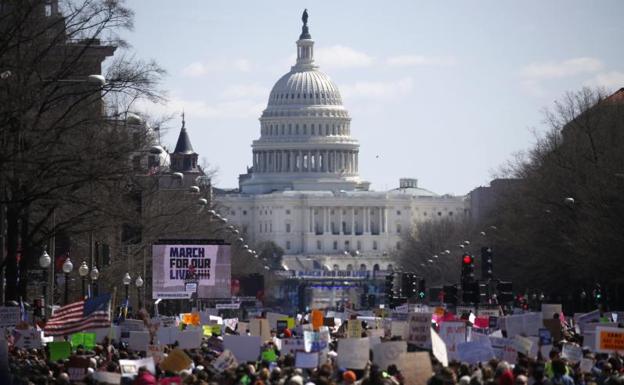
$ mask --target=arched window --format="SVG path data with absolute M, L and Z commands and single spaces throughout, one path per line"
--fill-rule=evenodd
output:
M 394 269 L 392 264 L 388 264 L 386 270 L 389 271 L 393 271 Z
M 380 268 L 379 264 L 374 264 L 373 269 L 373 271 L 379 271 L 380 269 Z
M 367 269 L 367 268 L 366 264 L 361 264 L 359 270 L 362 271 L 366 271 Z
M 336 271 L 340 270 L 339 267 L 339 265 L 338 264 L 334 264 L 333 266 L 333 270 Z
M 352 264 L 348 264 L 346 267 L 347 272 L 348 271 L 352 271 L 353 269 L 353 268 Z

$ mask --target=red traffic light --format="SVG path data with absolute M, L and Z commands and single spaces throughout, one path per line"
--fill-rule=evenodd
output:
M 462 260 L 463 264 L 468 265 L 472 264 L 473 263 L 473 259 L 471 255 L 465 254 Z

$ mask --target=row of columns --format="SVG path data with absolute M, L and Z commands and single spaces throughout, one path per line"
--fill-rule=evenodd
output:
M 387 225 L 388 219 L 386 207 L 313 207 L 308 209 L 306 213 L 305 218 L 308 233 L 349 235 L 364 234 L 366 235 L 387 233 Z M 334 214 L 330 213 L 333 209 Z
M 358 153 L 354 150 L 271 150 L 267 151 L 253 151 L 253 168 L 255 172 L 263 173 L 272 172 L 323 172 L 353 174 L 358 173 Z

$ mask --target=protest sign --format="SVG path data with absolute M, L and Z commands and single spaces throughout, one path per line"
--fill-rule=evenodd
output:
M 583 357 L 583 352 L 580 346 L 569 343 L 565 343 L 562 347 L 561 356 L 567 359 L 574 364 L 580 362 Z
M 596 323 L 600 321 L 600 310 L 598 309 L 591 312 L 575 315 L 574 319 L 576 324 L 578 324 L 581 333 L 585 331 L 586 325 L 592 323 Z
M 149 332 L 145 331 L 131 331 L 130 333 L 128 345 L 128 349 L 136 351 L 146 351 L 148 346 L 150 342 L 150 336 Z
M 13 329 L 12 333 L 14 340 L 14 344 L 16 347 L 23 348 L 27 349 L 38 348 L 42 347 L 42 332 L 32 328 L 27 329 Z
M 0 306 L 0 327 L 12 327 L 17 325 L 21 321 L 20 308 L 18 307 L 10 307 Z
M 270 327 L 267 319 L 258 318 L 254 319 L 251 319 L 249 325 L 250 336 L 259 336 L 263 342 L 271 339 Z
M 80 356 L 71 356 L 67 365 L 67 372 L 71 381 L 75 382 L 79 382 L 83 381 L 87 373 L 87 369 L 89 366 L 90 362 L 88 358 Z
M 155 364 L 159 364 L 164 358 L 164 354 L 162 349 L 160 345 L 148 345 L 147 348 L 147 357 L 152 357 L 155 363 Z
M 515 348 L 517 352 L 521 353 L 527 356 L 530 356 L 533 343 L 529 338 L 523 337 L 517 334 L 514 338 L 514 348 Z
M 160 327 L 157 331 L 157 335 L 156 333 L 157 339 L 159 344 L 164 345 L 174 344 L 177 339 L 177 336 L 179 332 L 179 329 L 173 326 L 169 327 Z
M 236 358 L 232 352 L 228 350 L 224 350 L 222 354 L 216 359 L 212 363 L 212 365 L 217 371 L 222 372 L 227 369 L 233 367 L 238 367 L 238 362 Z
M 118 373 L 100 371 L 92 373 L 92 377 L 98 384 L 107 385 L 117 385 L 121 383 L 121 375 L 122 374 Z
M 514 346 L 514 340 L 506 338 L 499 337 L 495 337 L 489 336 L 492 348 L 496 358 L 499 360 L 503 360 L 509 362 L 515 362 L 517 358 L 517 352 Z
M 560 304 L 542 304 L 541 308 L 542 310 L 542 318 L 545 319 L 553 319 L 555 314 L 561 315 L 562 313 L 562 305 Z
M 150 373 L 156 374 L 155 366 L 154 361 L 152 357 L 145 358 L 136 360 L 124 360 L 120 359 L 119 362 L 120 370 L 123 377 L 132 377 L 137 374 L 140 367 L 145 366 Z
M 539 347 L 542 357 L 549 357 L 549 355 L 553 347 L 553 345 L 541 345 L 543 346 L 539 346 Z
M 165 371 L 177 372 L 188 368 L 192 363 L 192 361 L 184 351 L 178 348 L 171 351 L 163 360 L 160 365 L 161 369 Z
M 410 313 L 408 320 L 408 342 L 412 343 L 421 348 L 430 348 L 431 344 L 431 321 L 432 313 Z
M 624 329 L 615 328 L 611 327 L 601 327 L 596 327 L 595 336 L 595 352 L 604 353 L 619 352 L 624 351 Z
M 200 347 L 202 340 L 203 330 L 198 328 L 193 330 L 186 330 L 182 331 L 177 334 L 177 339 L 179 346 L 179 348 L 184 349 L 196 349 Z
M 276 362 L 278 357 L 274 349 L 272 348 L 271 348 L 267 350 L 263 350 L 261 353 L 261 358 L 260 356 L 261 361 L 272 362 Z
M 260 355 L 261 339 L 259 336 L 245 336 L 225 335 L 223 338 L 224 349 L 230 350 L 239 362 L 256 361 Z
M 373 363 L 377 364 L 382 370 L 386 370 L 388 366 L 392 364 L 396 364 L 401 357 L 402 354 L 407 352 L 407 343 L 404 341 L 390 341 L 388 342 L 383 342 L 376 345 L 372 347 L 373 353 Z
M 281 340 L 282 342 L 281 354 L 284 355 L 298 351 L 304 351 L 305 347 L 304 340 L 300 338 L 285 338 Z
M 145 327 L 143 321 L 139 320 L 133 320 L 127 319 L 122 321 L 119 325 L 120 331 L 120 340 L 125 343 L 128 343 L 130 331 L 144 331 Z
M 544 327 L 549 330 L 554 341 L 554 342 L 558 342 L 562 339 L 562 335 L 561 324 L 559 320 L 555 319 L 544 319 L 543 322 Z
M 361 338 L 362 334 L 362 325 L 360 320 L 348 320 L 347 327 L 347 337 L 350 338 Z
M 103 343 L 104 339 L 107 337 L 113 340 L 118 341 L 120 340 L 120 329 L 118 325 L 111 325 L 111 327 L 91 329 L 86 331 L 87 332 L 95 333 L 95 343 Z
M 457 353 L 458 357 L 462 362 L 466 362 L 470 364 L 476 364 L 487 361 L 495 357 L 494 350 L 493 352 L 492 346 L 489 340 L 481 340 L 475 341 L 461 343 L 457 345 Z
M 449 321 L 447 322 L 442 322 L 440 325 L 440 338 L 445 342 L 447 351 L 448 359 L 451 360 L 458 360 L 457 349 L 457 344 L 466 342 L 466 331 L 467 333 L 466 324 L 462 321 Z
M 288 327 L 288 321 L 285 319 L 281 320 L 278 320 L 276 323 L 276 331 L 278 335 L 281 335 Z
M 526 313 L 523 317 L 523 330 L 526 336 L 537 336 L 539 332 L 539 329 L 543 327 L 542 314 L 538 313 Z
M 96 336 L 95 332 L 83 332 L 79 333 L 75 333 L 70 336 L 71 345 L 75 350 L 78 346 L 82 346 L 86 349 L 94 349 L 96 342 Z
M 441 338 L 436 332 L 435 330 L 431 329 L 431 337 L 432 353 L 440 363 L 444 366 L 448 366 L 448 356 L 445 342 Z
M 277 330 L 277 321 L 280 320 L 285 320 L 289 317 L 287 315 L 278 313 L 268 312 L 266 314 L 266 319 L 268 320 L 270 328 L 273 330 Z
M 540 328 L 538 333 L 539 337 L 539 341 L 540 345 L 551 345 L 553 341 L 552 336 L 549 330 L 545 328 Z
M 347 339 L 339 339 L 338 341 L 337 360 L 340 367 L 351 369 L 364 369 L 369 358 L 369 338 L 349 338 Z
M 230 318 L 226 319 L 223 319 L 223 323 L 224 327 L 226 327 L 232 330 L 232 331 L 236 330 L 238 323 L 238 318 Z
M 62 360 L 68 358 L 71 354 L 71 346 L 70 342 L 64 341 L 58 341 L 56 342 L 51 342 L 47 344 L 49 351 L 49 357 L 50 361 L 54 361 Z
M 594 364 L 593 360 L 590 358 L 582 358 L 580 362 L 580 369 L 581 373 L 591 373 L 592 367 L 593 369 Z
M 408 326 L 406 321 L 398 321 L 392 320 L 391 323 L 391 336 L 398 336 L 402 337 L 403 340 L 406 340 L 408 336 L 407 331 L 408 333 Z
M 200 315 L 199 313 L 195 312 L 193 313 L 184 313 L 180 314 L 180 317 L 181 323 L 188 325 L 198 326 L 201 324 Z
M 426 385 L 431 377 L 432 377 L 433 371 L 430 358 L 428 352 L 411 352 L 407 353 L 404 353 L 399 361 L 399 365 L 398 366 L 405 380 L 403 383 L 413 385 Z
M 302 352 L 300 351 L 296 353 L 295 360 L 295 368 L 304 368 L 313 369 L 318 367 L 319 361 L 319 352 L 310 353 Z

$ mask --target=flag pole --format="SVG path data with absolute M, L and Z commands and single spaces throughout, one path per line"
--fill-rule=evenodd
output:
M 115 309 L 114 305 L 115 303 L 117 287 L 116 285 L 113 289 L 113 292 L 111 300 L 109 303 L 109 310 L 108 308 L 109 317 L 111 320 L 109 333 L 108 338 L 109 336 L 109 343 L 113 340 L 112 336 L 113 332 L 113 325 L 111 313 L 111 309 Z

